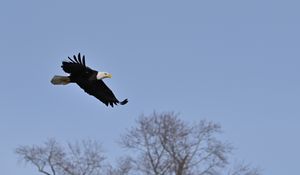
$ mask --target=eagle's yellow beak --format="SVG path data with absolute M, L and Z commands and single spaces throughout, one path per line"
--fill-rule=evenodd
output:
M 108 74 L 107 73 L 106 78 L 112 78 L 112 74 Z

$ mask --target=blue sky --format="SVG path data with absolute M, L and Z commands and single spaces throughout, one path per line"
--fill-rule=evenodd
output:
M 238 159 L 260 166 L 265 174 L 279 175 L 286 174 L 297 174 L 300 154 L 299 126 L 300 120 L 300 68 L 300 43 L 299 2 L 271 0 L 231 1 L 102 1 L 54 0 L 50 1 L 32 0 L 21 1 L 13 0 L 2 0 L 0 4 L 0 32 L 1 68 L 2 82 L 0 88 L 0 162 L 2 174 L 16 175 L 21 174 L 38 174 L 33 167 L 19 164 L 13 150 L 20 145 L 40 144 L 48 138 L 53 137 L 62 142 L 79 140 L 89 138 L 102 142 L 108 157 L 113 160 L 123 152 L 116 142 L 121 134 L 134 125 L 135 119 L 142 113 L 149 114 L 155 110 L 159 112 L 170 111 L 180 112 L 182 119 L 191 122 L 203 119 L 211 120 L 221 124 L 224 132 L 221 138 L 229 141 L 237 148 L 234 155 Z M 85 54 L 87 63 L 92 68 L 113 73 L 113 78 L 105 81 L 120 99 L 129 98 L 128 105 L 111 108 L 106 107 L 95 99 L 87 95 L 75 85 L 63 86 L 51 86 L 50 80 L 54 74 L 64 74 L 60 67 L 61 61 L 78 52 Z

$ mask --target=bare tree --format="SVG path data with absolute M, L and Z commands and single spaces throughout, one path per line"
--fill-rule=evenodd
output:
M 136 173 L 150 175 L 218 175 L 228 164 L 228 155 L 232 152 L 232 147 L 228 144 L 219 140 L 215 137 L 217 133 L 220 133 L 220 125 L 204 120 L 191 125 L 179 119 L 176 113 L 165 113 L 161 114 L 153 113 L 150 117 L 142 116 L 137 120 L 137 127 L 132 127 L 127 133 L 121 137 L 121 145 L 129 150 L 133 150 L 132 163 L 136 172 Z M 242 171 L 237 169 L 233 175 L 240 175 Z
M 71 144 L 70 142 L 64 147 L 59 144 L 56 140 L 52 139 L 47 140 L 42 146 L 21 146 L 16 149 L 16 153 L 22 160 L 35 166 L 41 174 L 48 175 L 140 175 L 260 175 L 260 170 L 251 168 L 250 165 L 240 164 L 230 169 L 229 157 L 232 151 L 231 145 L 218 139 L 217 134 L 221 132 L 221 128 L 218 124 L 204 120 L 196 123 L 190 124 L 180 119 L 176 113 L 164 113 L 160 114 L 154 113 L 149 116 L 140 116 L 137 121 L 137 125 L 128 130 L 121 138 L 120 142 L 123 147 L 131 151 L 130 155 L 119 159 L 115 166 L 105 162 L 105 158 L 100 144 L 92 141 L 84 141 Z
M 250 168 L 252 167 L 248 164 L 238 163 L 240 164 L 235 165 L 235 167 L 231 170 L 229 170 L 227 174 L 230 175 L 260 175 L 261 170 L 258 168 Z
M 112 167 L 110 164 L 108 167 L 107 175 L 130 175 L 132 168 L 132 161 L 130 157 L 122 157 L 121 159 L 120 157 L 117 163 L 116 167 Z
M 18 154 L 23 161 L 33 164 L 37 169 L 41 173 L 47 175 L 100 175 L 103 170 L 103 163 L 105 159 L 102 152 L 101 145 L 96 142 L 88 141 L 83 141 L 79 143 L 72 144 L 70 143 L 64 148 L 60 145 L 54 139 L 50 139 L 45 142 L 44 146 L 21 146 L 16 149 L 16 154 Z

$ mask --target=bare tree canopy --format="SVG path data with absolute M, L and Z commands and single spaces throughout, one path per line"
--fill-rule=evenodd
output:
M 122 157 L 121 159 L 120 157 L 117 163 L 116 167 L 112 167 L 111 165 L 108 166 L 107 175 L 130 175 L 131 173 L 131 171 L 133 167 L 132 166 L 132 162 L 131 164 L 132 160 L 128 157 Z
M 88 141 L 81 141 L 83 142 L 73 144 L 69 143 L 65 148 L 60 145 L 55 139 L 50 139 L 45 142 L 44 146 L 21 146 L 16 149 L 16 154 L 18 154 L 23 161 L 33 164 L 42 174 L 49 175 L 99 175 L 103 167 L 103 163 L 105 159 L 102 153 L 101 145 L 96 142 Z
M 203 120 L 197 123 L 189 124 L 183 121 L 174 113 L 164 113 L 160 114 L 154 113 L 147 117 L 142 115 L 137 121 L 137 126 L 132 128 L 125 134 L 121 138 L 121 145 L 130 150 L 134 151 L 134 156 L 131 156 L 135 171 L 141 174 L 154 175 L 195 175 L 219 175 L 229 163 L 228 158 L 233 148 L 230 145 L 219 140 L 215 137 L 221 130 L 220 125 Z M 245 168 L 237 169 L 230 174 L 240 175 L 243 172 L 249 173 L 246 175 L 257 175 L 255 174 L 249 174 L 251 171 Z
M 56 140 L 52 139 L 47 140 L 42 146 L 21 146 L 16 149 L 16 153 L 22 160 L 35 166 L 41 174 L 48 175 L 260 175 L 260 171 L 246 164 L 231 165 L 230 158 L 232 151 L 231 145 L 218 139 L 218 135 L 221 131 L 220 125 L 209 121 L 203 120 L 190 124 L 180 119 L 176 113 L 162 113 L 160 114 L 154 113 L 149 116 L 140 116 L 136 122 L 136 126 L 128 130 L 121 137 L 120 144 L 126 149 L 130 151 L 130 154 L 119 159 L 115 166 L 105 162 L 105 158 L 100 144 L 94 141 L 84 141 L 71 144 L 70 142 L 64 147 L 59 144 Z

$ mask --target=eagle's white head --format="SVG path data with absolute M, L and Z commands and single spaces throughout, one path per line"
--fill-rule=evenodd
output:
M 96 76 L 97 81 L 98 80 L 101 80 L 105 78 L 111 78 L 112 76 L 110 73 L 106 72 L 98 72 Z

